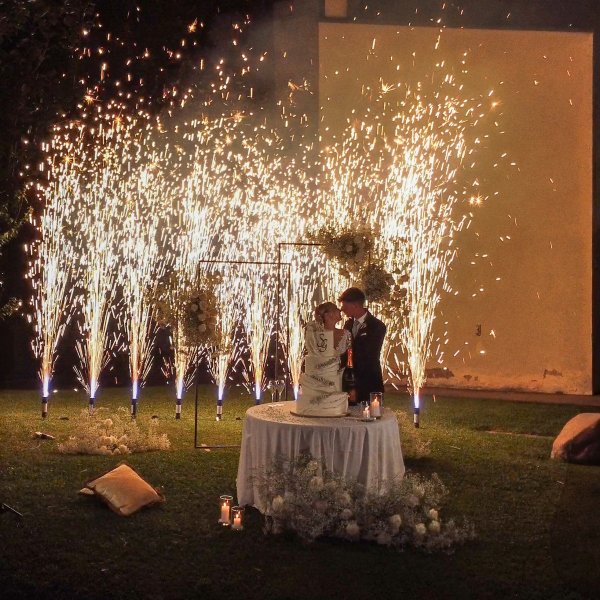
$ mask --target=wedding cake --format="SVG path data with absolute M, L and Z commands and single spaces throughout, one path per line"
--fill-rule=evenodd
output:
M 342 371 L 340 367 L 340 356 L 346 351 L 350 344 L 350 333 L 346 331 L 336 348 L 334 341 L 334 331 L 325 329 L 316 322 L 312 322 L 307 325 L 305 340 L 306 349 L 305 366 L 305 372 L 300 375 L 300 394 L 296 403 L 295 413 L 302 416 L 325 417 L 335 417 L 347 415 L 348 410 L 348 394 L 342 391 Z

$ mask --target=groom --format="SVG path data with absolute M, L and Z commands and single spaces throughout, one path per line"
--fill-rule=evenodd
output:
M 384 388 L 380 356 L 384 338 L 386 333 L 386 327 L 384 323 L 372 315 L 365 307 L 366 297 L 363 291 L 356 287 L 352 287 L 344 291 L 338 300 L 341 304 L 341 310 L 349 317 L 344 326 L 345 329 L 350 331 L 352 336 L 353 360 L 357 383 L 355 403 L 368 401 L 371 392 L 383 392 Z

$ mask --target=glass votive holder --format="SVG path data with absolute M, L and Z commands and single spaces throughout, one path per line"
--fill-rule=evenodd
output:
M 231 508 L 233 497 L 229 495 L 220 495 L 220 517 L 218 522 L 224 526 L 229 526 L 231 523 Z
M 370 404 L 371 416 L 376 419 L 381 418 L 383 411 L 383 392 L 370 392 Z
M 233 506 L 231 511 L 232 517 L 232 524 L 231 526 L 233 530 L 239 531 L 243 530 L 243 515 L 244 511 L 243 507 L 237 506 Z
M 370 406 L 368 401 L 365 401 L 361 402 L 361 416 L 363 420 L 371 419 L 371 413 Z

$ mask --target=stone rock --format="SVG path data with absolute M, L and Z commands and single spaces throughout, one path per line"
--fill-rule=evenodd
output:
M 600 413 L 581 413 L 567 422 L 553 443 L 551 454 L 551 458 L 575 463 L 600 465 Z

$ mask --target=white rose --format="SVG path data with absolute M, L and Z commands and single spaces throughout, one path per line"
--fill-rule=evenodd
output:
M 337 495 L 336 499 L 340 506 L 345 507 L 350 505 L 351 503 L 351 498 L 348 492 L 344 492 Z
M 318 470 L 319 466 L 319 464 L 316 460 L 312 460 L 308 463 L 306 468 L 308 472 L 314 473 Z
M 109 418 L 103 421 L 103 422 L 106 427 L 109 428 L 113 426 L 113 421 Z
M 197 303 L 192 303 L 190 306 L 190 310 L 193 312 L 197 312 L 199 307 Z
M 345 246 L 344 249 L 345 252 L 349 253 L 353 252 L 354 248 L 353 245 L 349 244 Z
M 205 313 L 200 313 L 198 317 L 198 320 L 201 322 L 205 322 L 207 318 Z
M 436 520 L 434 520 L 430 522 L 428 527 L 430 532 L 435 533 L 435 534 L 440 533 L 441 527 L 440 522 Z
M 340 518 L 344 520 L 349 520 L 352 516 L 353 515 L 352 511 L 348 508 L 345 508 L 340 514 Z
M 426 527 L 423 523 L 419 523 L 415 525 L 415 533 L 419 536 L 423 536 L 425 535 L 427 530 Z
M 118 446 L 118 450 L 119 450 L 121 454 L 126 454 L 130 453 L 130 452 L 127 446 L 123 444 L 121 444 Z
M 357 523 L 356 521 L 350 521 L 346 526 L 345 530 L 347 535 L 352 538 L 357 538 L 360 534 L 360 528 Z
M 438 511 L 434 509 L 430 509 L 428 513 L 429 518 L 435 521 L 438 520 L 439 516 Z
M 284 499 L 282 496 L 278 495 L 273 498 L 272 505 L 272 511 L 275 513 L 279 512 L 283 509 L 284 505 Z
M 323 478 L 318 476 L 314 476 L 310 479 L 309 484 L 309 489 L 312 491 L 321 491 L 323 488 L 324 483 L 323 482 Z
M 408 495 L 407 502 L 408 506 L 415 508 L 419 503 L 419 499 L 418 497 L 414 495 L 410 495 L 409 497 Z
M 399 514 L 395 514 L 390 517 L 389 517 L 388 521 L 391 529 L 394 535 L 397 534 L 399 530 L 402 523 L 402 519 L 400 515 Z
M 207 328 L 205 324 L 200 324 L 198 327 L 198 331 L 201 333 L 205 332 Z
M 208 303 L 205 301 L 200 301 L 199 304 L 199 306 L 202 311 L 206 311 L 206 310 L 208 307 Z

